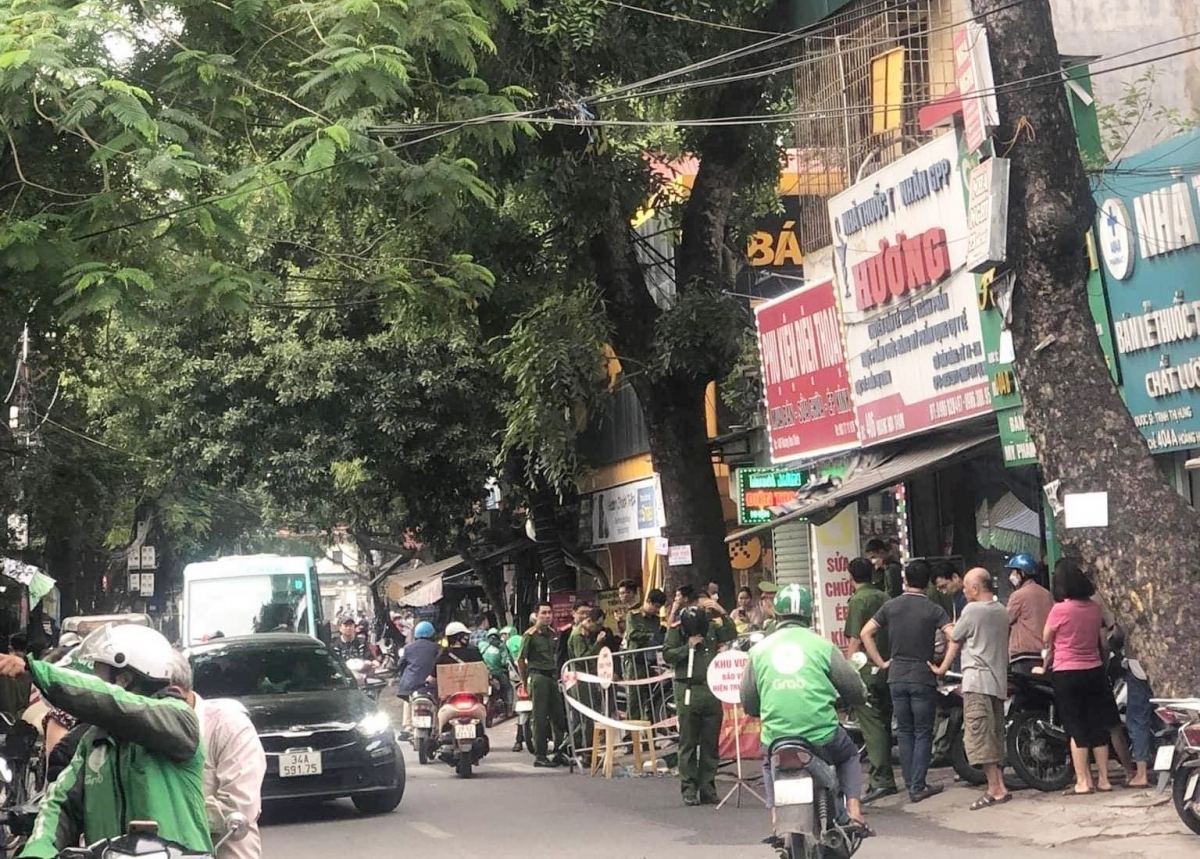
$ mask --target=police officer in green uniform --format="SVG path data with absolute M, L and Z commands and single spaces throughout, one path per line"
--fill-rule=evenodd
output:
M 566 763 L 561 752 L 566 726 L 565 708 L 557 682 L 557 663 L 558 643 L 552 628 L 553 612 L 550 603 L 542 602 L 537 607 L 537 622 L 524 635 L 518 661 L 518 672 L 531 697 L 533 704 L 531 723 L 535 746 L 535 767 L 557 767 Z M 548 757 L 548 742 L 552 733 L 555 757 Z
M 867 659 L 859 673 L 867 690 L 867 702 L 852 708 L 852 714 L 862 733 L 869 762 L 868 790 L 863 796 L 863 804 L 898 793 L 892 763 L 893 738 L 891 729 L 893 712 L 886 671 L 880 670 Z M 848 641 L 847 658 L 862 651 L 860 635 L 862 629 L 888 599 L 888 595 L 873 584 L 876 570 L 874 564 L 864 556 L 850 561 L 849 572 L 855 584 L 855 593 L 849 598 L 844 632 Z M 886 661 L 890 656 L 886 634 L 881 630 L 874 638 Z
M 719 763 L 719 737 L 723 714 L 722 705 L 707 686 L 707 669 L 722 645 L 736 640 L 736 629 L 718 603 L 706 596 L 697 599 L 694 589 L 686 585 L 679 592 L 687 606 L 678 611 L 678 620 L 667 633 L 662 657 L 675 671 L 675 698 L 680 728 L 679 761 L 678 766 L 684 805 L 694 806 L 704 803 L 716 804 L 719 800 L 714 783 Z
M 664 593 L 658 589 L 651 589 L 639 609 L 628 613 L 625 618 L 624 650 L 641 650 L 654 647 L 660 636 L 662 627 L 661 611 L 666 601 Z M 652 700 L 661 684 L 628 687 L 627 718 L 632 721 L 648 720 L 653 723 L 657 721 Z M 635 680 L 648 678 L 651 674 L 651 667 L 657 656 L 651 653 L 638 653 L 623 658 L 625 678 Z
M 585 659 L 598 656 L 604 647 L 615 647 L 615 642 L 607 640 L 607 631 L 603 630 L 604 611 L 597 606 L 589 609 L 583 621 L 572 629 L 567 644 L 567 653 L 570 660 Z M 574 693 L 577 701 L 589 709 L 598 710 L 601 703 L 594 684 L 580 681 L 575 687 L 564 694 Z M 578 727 L 575 733 L 575 749 L 590 746 L 594 730 L 593 720 L 579 713 L 580 717 Z M 594 672 L 597 665 L 585 663 L 577 666 L 577 670 Z

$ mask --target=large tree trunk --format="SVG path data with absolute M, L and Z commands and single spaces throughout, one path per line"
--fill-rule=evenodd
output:
M 973 11 L 987 24 L 1002 120 L 996 139 L 1012 142 L 1008 253 L 1016 278 L 1012 323 L 1018 379 L 1023 393 L 1025 413 L 1047 482 L 1062 481 L 1059 493 L 1108 492 L 1109 527 L 1065 530 L 1061 514 L 1057 524 L 1066 549 L 1093 565 L 1101 592 L 1114 606 L 1159 695 L 1200 692 L 1200 661 L 1179 656 L 1191 653 L 1200 637 L 1200 518 L 1163 478 L 1109 375 L 1087 304 L 1084 234 L 1092 223 L 1094 208 L 1070 118 L 1048 0 L 1012 4 L 1006 0 L 972 0 Z

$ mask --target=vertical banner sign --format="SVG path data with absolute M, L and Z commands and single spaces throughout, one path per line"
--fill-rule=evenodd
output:
M 1097 234 L 1107 277 L 1108 298 L 1112 313 L 1117 357 L 1126 402 L 1152 453 L 1176 452 L 1200 447 L 1200 277 L 1200 135 L 1200 131 L 1192 131 L 1120 161 L 1120 170 L 1106 171 L 1097 185 Z
M 849 562 L 859 555 L 859 528 L 857 504 L 848 504 L 836 517 L 823 525 L 813 527 L 812 555 L 818 626 L 821 634 L 840 648 L 848 644 L 844 634 L 844 627 L 849 599 L 854 591 L 854 584 L 848 572 Z
M 829 201 L 835 267 L 846 335 L 846 351 L 860 438 L 864 446 L 875 445 L 991 412 L 974 277 L 965 267 L 967 230 L 957 135 L 949 132 L 872 175 Z
M 1006 258 L 1008 199 L 1010 160 L 993 157 L 972 168 L 969 173 L 968 192 L 968 231 L 967 266 L 973 272 L 978 273 L 1004 262 Z
M 836 292 L 833 282 L 827 280 L 792 292 L 755 308 L 772 461 L 776 463 L 835 452 L 858 446 L 858 437 L 845 358 Z
M 990 127 L 998 125 L 998 111 L 996 105 L 990 55 L 986 32 L 978 22 L 969 22 L 955 32 L 953 44 L 957 85 L 962 104 L 964 127 L 964 140 L 967 152 L 971 154 L 980 148 L 990 133 Z

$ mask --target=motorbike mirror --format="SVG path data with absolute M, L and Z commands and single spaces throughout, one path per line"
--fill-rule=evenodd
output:
M 250 826 L 250 822 L 247 816 L 240 812 L 233 812 L 225 818 L 225 834 L 217 845 L 218 848 L 222 845 L 228 842 L 234 842 L 242 840 L 249 832 Z

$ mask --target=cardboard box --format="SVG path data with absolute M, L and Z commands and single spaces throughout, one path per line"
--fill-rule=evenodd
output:
M 489 674 L 486 666 L 483 662 L 460 663 L 436 665 L 436 674 L 438 695 L 443 699 L 455 694 L 466 693 L 485 695 L 489 692 Z

